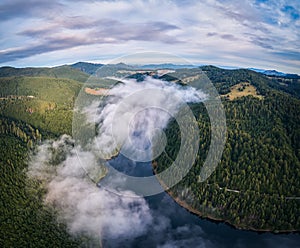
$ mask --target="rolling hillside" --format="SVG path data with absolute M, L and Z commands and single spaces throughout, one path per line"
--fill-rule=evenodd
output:
M 300 181 L 300 106 L 299 91 L 280 90 L 273 81 L 258 73 L 247 70 L 225 70 L 209 66 L 202 68 L 215 85 L 221 96 L 225 110 L 227 126 L 227 139 L 220 164 L 210 177 L 202 183 L 199 176 L 208 152 L 211 136 L 209 117 L 205 107 L 202 103 L 191 105 L 199 125 L 200 133 L 200 146 L 196 162 L 183 181 L 169 190 L 170 194 L 181 204 L 198 215 L 216 220 L 222 220 L 233 225 L 238 228 L 265 231 L 283 232 L 300 230 Z M 180 146 L 179 131 L 176 123 L 172 122 L 167 129 L 168 145 L 162 155 L 153 162 L 156 174 L 166 169 L 170 164 L 170 159 L 174 160 Z
M 195 165 L 182 182 L 169 191 L 175 199 L 190 210 L 201 216 L 225 221 L 239 228 L 274 231 L 289 231 L 300 230 L 300 201 L 293 198 L 299 196 L 300 160 L 300 125 L 299 112 L 300 106 L 298 80 L 286 86 L 258 73 L 247 70 L 225 70 L 210 66 L 202 67 L 221 95 L 227 117 L 228 138 L 220 165 L 207 181 L 199 183 L 198 176 L 209 147 L 210 137 L 209 119 L 204 104 L 192 104 L 191 108 L 196 116 L 201 133 L 201 140 L 198 157 Z M 0 68 L 0 196 L 0 247 L 9 247 L 49 246 L 56 247 L 77 247 L 87 239 L 83 236 L 75 239 L 68 234 L 64 225 L 55 221 L 55 213 L 42 204 L 44 191 L 39 182 L 27 181 L 25 174 L 29 151 L 42 140 L 53 138 L 65 133 L 71 134 L 72 119 L 74 102 L 88 75 L 69 66 L 52 68 L 29 68 L 19 69 L 8 67 Z M 180 145 L 177 123 L 171 122 L 166 130 L 168 141 L 166 152 L 154 161 L 154 169 L 157 173 L 165 169 L 169 164 L 169 158 L 174 159 Z M 165 80 L 174 80 L 176 73 L 169 76 L 161 76 Z M 110 83 L 105 81 L 104 87 L 108 87 Z M 177 83 L 191 83 L 188 80 Z
M 75 80 L 80 82 L 84 82 L 88 79 L 89 75 L 88 74 L 76 69 L 71 67 L 72 66 L 63 65 L 65 66 L 61 66 L 50 68 L 43 68 L 33 67 L 23 68 L 5 67 L 1 67 L 0 70 L 0 77 L 17 77 L 21 76 L 32 77 L 39 77 L 60 78 L 65 78 Z
M 43 77 L 21 77 L 0 78 L 0 111 L 1 115 L 15 120 L 20 120 L 46 132 L 50 132 L 57 135 L 64 133 L 71 134 L 72 111 L 74 102 L 77 95 L 82 86 L 82 83 L 68 79 L 62 79 Z

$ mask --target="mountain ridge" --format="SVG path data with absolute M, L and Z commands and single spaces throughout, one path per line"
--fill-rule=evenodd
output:
M 246 68 L 232 67 L 209 65 L 198 65 L 184 64 L 164 63 L 154 64 L 156 63 L 151 64 L 131 65 L 127 64 L 120 62 L 122 63 L 113 64 L 113 66 L 119 66 L 123 68 L 129 67 L 133 67 L 137 69 L 150 69 L 154 70 L 161 69 L 183 69 L 200 68 L 210 66 L 226 70 L 233 70 L 244 69 L 254 71 L 261 74 L 272 77 L 281 77 L 293 79 L 300 79 L 300 75 L 293 73 L 288 73 L 282 72 L 272 69 Z M 25 71 L 36 70 L 40 70 L 39 74 L 43 74 L 41 70 L 47 70 L 54 71 L 60 68 L 64 68 L 65 69 L 69 68 L 77 70 L 90 75 L 94 74 L 97 70 L 103 66 L 108 66 L 100 63 L 95 63 L 80 61 L 72 64 L 68 64 L 51 67 L 19 67 L 6 66 L 0 67 L 0 77 L 9 76 L 13 74 L 16 76 L 15 73 L 23 71 L 22 75 L 27 76 Z

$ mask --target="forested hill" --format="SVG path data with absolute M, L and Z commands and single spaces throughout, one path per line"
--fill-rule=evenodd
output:
M 174 196 L 184 201 L 203 216 L 225 220 L 238 227 L 268 230 L 300 230 L 300 201 L 293 198 L 300 195 L 299 189 L 300 167 L 299 163 L 300 155 L 300 124 L 299 82 L 274 80 L 255 72 L 247 70 L 225 70 L 210 66 L 202 67 L 221 95 L 226 112 L 228 137 L 221 163 L 211 177 L 203 183 L 199 183 L 198 176 L 209 147 L 210 137 L 209 119 L 205 107 L 201 104 L 191 105 L 199 124 L 201 141 L 199 145 L 199 154 L 195 166 L 179 185 L 172 189 Z M 68 234 L 64 225 L 56 222 L 54 213 L 42 205 L 44 191 L 37 182 L 28 181 L 24 173 L 27 163 L 28 151 L 42 140 L 59 136 L 64 133 L 71 134 L 74 101 L 91 71 L 82 72 L 84 65 L 80 64 L 75 68 L 65 66 L 50 68 L 20 68 L 4 67 L 0 68 L 0 227 L 0 247 L 75 247 L 86 241 L 85 237 L 76 240 Z M 180 138 L 176 125 L 172 122 L 167 129 L 168 145 L 164 154 L 157 159 L 155 170 L 159 172 L 168 166 L 171 158 L 175 158 L 180 144 Z M 121 70 L 133 70 L 124 64 L 120 64 Z M 108 87 L 108 85 L 99 85 L 96 87 Z M 88 67 L 93 70 L 94 66 Z
M 78 62 L 76 63 L 75 63 L 69 66 L 71 66 L 71 67 L 79 70 L 86 73 L 91 75 L 95 73 L 96 73 L 97 70 L 103 66 L 103 64 L 99 64 L 83 62 Z
M 239 69 L 229 70 L 223 69 L 213 66 L 202 66 L 201 69 L 206 73 L 209 78 L 214 84 L 219 91 L 220 94 L 225 94 L 230 91 L 230 87 L 237 84 L 241 82 L 251 82 L 255 86 L 259 88 L 262 94 L 269 93 L 271 89 L 275 89 L 289 94 L 300 99 L 300 78 L 289 78 L 277 76 L 277 77 L 272 76 L 272 77 L 265 75 L 261 73 L 246 69 Z
M 52 68 L 42 67 L 43 68 L 35 67 L 20 68 L 8 67 L 1 67 L 0 70 L 0 77 L 17 77 L 21 76 L 32 77 L 39 77 L 60 78 L 65 78 L 75 80 L 80 82 L 84 82 L 88 79 L 89 75 L 86 73 L 70 66 L 66 65 L 63 66 L 53 67 Z
M 43 205 L 44 190 L 38 182 L 30 181 L 26 178 L 25 170 L 27 166 L 29 151 L 42 140 L 57 137 L 64 133 L 71 134 L 72 121 L 74 101 L 83 83 L 69 79 L 56 77 L 81 78 L 77 75 L 85 75 L 75 69 L 69 70 L 37 68 L 32 69 L 28 68 L 23 69 L 1 68 L 0 71 L 4 77 L 0 77 L 0 196 L 0 247 L 79 247 L 79 240 L 76 240 L 68 234 L 65 226 L 61 223 L 57 223 L 56 217 L 53 211 Z
M 291 88 L 287 85 L 280 85 L 276 82 L 258 73 L 247 70 L 225 70 L 210 66 L 202 67 L 221 95 L 225 110 L 227 126 L 227 140 L 220 164 L 210 177 L 204 182 L 199 182 L 199 175 L 208 152 L 210 141 L 210 121 L 205 107 L 202 103 L 190 105 L 198 121 L 200 132 L 200 142 L 198 156 L 195 164 L 184 180 L 169 191 L 176 200 L 192 211 L 202 216 L 225 221 L 239 228 L 270 231 L 300 231 L 300 115 L 299 82 L 291 82 L 298 87 Z M 176 122 L 171 122 L 166 131 L 168 143 L 164 153 L 154 161 L 154 169 L 158 173 L 166 169 L 176 157 L 180 146 L 180 133 Z

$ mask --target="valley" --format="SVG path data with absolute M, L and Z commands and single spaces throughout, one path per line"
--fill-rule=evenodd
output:
M 199 175 L 209 149 L 211 130 L 207 111 L 203 103 L 188 103 L 197 121 L 200 132 L 200 142 L 196 162 L 180 183 L 167 191 L 178 204 L 203 218 L 223 221 L 240 229 L 279 233 L 284 232 L 300 232 L 300 222 L 299 182 L 300 174 L 300 122 L 299 115 L 300 103 L 297 80 L 284 87 L 266 76 L 246 69 L 226 70 L 211 66 L 204 66 L 200 69 L 207 75 L 221 96 L 225 111 L 227 126 L 227 139 L 221 160 L 215 172 L 204 182 L 199 181 Z M 74 105 L 79 92 L 94 97 L 101 97 L 114 82 L 110 81 L 89 81 L 83 91 L 84 79 L 91 75 L 68 66 L 66 74 L 57 69 L 20 69 L 0 68 L 0 91 L 1 193 L 2 197 L 0 208 L 1 218 L 0 225 L 1 237 L 0 244 L 7 247 L 16 244 L 26 246 L 30 243 L 41 242 L 53 246 L 75 247 L 87 242 L 90 238 L 85 234 L 73 236 L 68 233 L 66 224 L 56 219 L 55 209 L 43 204 L 43 198 L 47 190 L 42 181 L 28 180 L 25 173 L 31 155 L 40 144 L 50 139 L 55 139 L 64 134 L 72 135 L 72 122 Z M 178 127 L 173 119 L 164 130 L 168 141 L 163 153 L 152 161 L 153 170 L 158 174 L 170 166 L 170 161 L 174 161 L 181 142 Z M 180 68 L 166 74 L 153 71 L 152 76 L 179 85 L 192 84 L 202 76 L 190 76 L 195 68 L 188 69 Z M 144 73 L 149 77 L 149 72 L 143 72 L 139 69 L 136 74 L 131 71 L 129 77 L 143 82 Z M 187 75 L 186 79 L 176 79 L 179 72 Z M 227 226 L 222 224 L 222 228 L 230 232 Z M 202 219 L 195 221 L 205 226 Z M 81 70 L 85 70 L 85 64 L 81 64 Z M 292 236 L 292 240 L 297 240 L 299 236 Z M 57 159 L 62 159 L 63 155 L 58 155 Z M 147 173 L 153 171 L 149 166 Z

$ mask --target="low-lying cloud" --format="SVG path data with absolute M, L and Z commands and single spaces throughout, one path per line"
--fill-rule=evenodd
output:
M 98 154 L 102 154 L 103 158 L 108 158 L 114 155 L 116 150 L 121 146 L 121 153 L 127 157 L 137 161 L 150 161 L 156 156 L 152 154 L 151 144 L 156 132 L 162 131 L 167 125 L 170 117 L 174 117 L 179 109 L 183 104 L 203 101 L 207 96 L 201 91 L 189 86 L 181 86 L 174 83 L 152 78 L 148 76 L 141 83 L 134 79 L 118 79 L 123 82 L 117 85 L 110 90 L 108 99 L 104 100 L 107 104 L 94 103 L 86 108 L 87 119 L 91 121 L 99 124 L 98 136 L 94 140 L 94 147 L 98 148 Z
M 110 154 L 116 148 L 112 138 L 122 136 L 124 130 L 122 118 L 127 118 L 129 113 L 138 113 L 131 124 L 129 133 L 135 145 L 143 147 L 153 134 L 153 130 L 162 129 L 166 126 L 171 115 L 175 113 L 179 106 L 174 99 L 181 99 L 182 103 L 189 102 L 199 102 L 205 98 L 205 94 L 191 87 L 185 87 L 148 77 L 142 83 L 132 79 L 127 79 L 110 90 L 110 95 L 106 99 L 103 107 L 103 100 L 92 104 L 89 112 L 85 112 L 90 120 L 95 120 L 99 125 L 98 135 L 91 142 L 89 150 L 81 148 L 70 136 L 64 135 L 57 141 L 46 141 L 38 147 L 29 164 L 28 176 L 44 181 L 47 192 L 44 199 L 45 204 L 50 204 L 58 211 L 58 221 L 66 223 L 70 233 L 76 235 L 87 235 L 94 239 L 103 240 L 110 246 L 117 246 L 119 240 L 129 239 L 133 242 L 135 238 L 149 232 L 160 232 L 170 227 L 170 220 L 161 215 L 153 212 L 144 197 L 138 197 L 135 193 L 124 190 L 118 195 L 112 193 L 101 187 L 97 187 L 93 178 L 97 181 L 106 169 L 100 163 L 99 149 L 103 149 Z M 119 125 L 113 129 L 117 131 L 113 136 L 111 126 L 114 121 L 116 113 L 121 115 L 117 118 Z M 147 95 L 148 90 L 151 94 L 155 90 L 164 91 L 164 99 L 161 94 Z M 119 108 L 125 102 L 127 111 L 121 112 Z M 149 103 L 155 103 L 156 108 L 148 109 Z M 131 97 L 134 92 L 144 92 L 135 96 Z M 166 107 L 169 111 L 163 111 Z
M 95 166 L 96 161 L 94 156 L 90 152 L 79 151 L 74 146 L 74 142 L 69 136 L 65 135 L 58 140 L 46 142 L 37 148 L 36 154 L 32 157 L 32 161 L 29 167 L 28 176 L 41 180 L 46 183 L 47 193 L 43 201 L 56 209 L 58 214 L 58 221 L 67 224 L 68 231 L 73 235 L 83 235 L 90 238 L 89 243 L 90 247 L 96 247 L 100 246 L 107 247 L 206 247 L 215 247 L 213 242 L 205 239 L 205 234 L 200 226 L 193 224 L 183 224 L 174 228 L 171 220 L 172 216 L 179 214 L 174 207 L 176 206 L 169 196 L 165 195 L 159 202 L 157 207 L 151 208 L 145 198 L 136 196 L 131 192 L 125 192 L 129 197 L 120 196 L 98 187 L 86 176 L 86 169 Z M 84 161 L 86 165 L 85 169 L 83 169 L 80 161 Z M 79 161 L 77 155 L 82 156 Z M 185 215 L 189 213 L 183 211 Z
M 222 224 L 217 225 L 199 219 L 181 208 L 166 193 L 145 198 L 139 197 L 134 193 L 129 191 L 121 191 L 119 195 L 113 193 L 102 187 L 98 187 L 93 179 L 103 174 L 103 167 L 98 158 L 97 149 L 93 149 L 93 142 L 101 138 L 101 131 L 92 142 L 89 150 L 81 148 L 70 136 L 64 135 L 59 139 L 54 141 L 49 140 L 37 147 L 35 152 L 32 156 L 28 169 L 28 176 L 43 181 L 47 192 L 44 198 L 44 203 L 52 206 L 56 210 L 58 221 L 67 224 L 68 231 L 73 235 L 83 235 L 90 238 L 87 246 L 94 247 L 118 247 L 159 247 L 163 248 L 176 247 L 199 247 L 203 248 L 218 247 L 243 247 L 263 245 L 267 247 L 292 247 L 299 243 L 297 235 L 284 237 L 270 234 L 259 234 L 252 232 L 244 232 L 233 229 Z M 91 108 L 95 111 L 89 112 L 88 116 L 97 118 L 98 124 L 107 119 L 100 117 L 105 108 L 115 109 L 118 102 L 130 95 L 130 89 L 145 87 L 160 89 L 166 88 L 168 92 L 181 95 L 185 101 L 200 100 L 203 95 L 191 88 L 184 88 L 148 78 L 143 83 L 130 80 L 116 86 L 110 92 L 115 94 L 107 101 L 105 107 L 100 107 L 98 102 L 94 102 Z M 145 128 L 151 127 L 151 120 L 147 121 L 147 116 L 139 115 L 139 120 L 145 119 Z M 171 102 L 167 99 L 157 103 L 164 104 Z M 140 163 L 130 162 L 137 167 Z M 164 121 L 160 122 L 160 127 L 165 125 Z M 135 103 L 142 104 L 143 100 Z M 156 116 L 154 111 L 152 116 Z M 159 110 L 156 114 L 160 114 Z
M 112 194 L 105 190 L 97 187 L 86 175 L 86 171 L 96 166 L 97 161 L 91 152 L 80 151 L 74 147 L 74 143 L 69 136 L 64 135 L 58 141 L 48 141 L 44 144 L 38 147 L 36 152 L 29 167 L 28 175 L 41 180 L 45 182 L 47 191 L 44 201 L 57 209 L 59 213 L 58 220 L 67 223 L 70 234 L 85 234 L 97 239 L 108 238 L 123 238 L 121 237 L 133 238 L 144 233 L 147 229 L 147 226 L 152 222 L 152 218 L 149 207 L 143 198 L 124 197 Z M 81 161 L 85 163 L 83 168 Z M 127 192 L 129 195 L 134 193 Z

